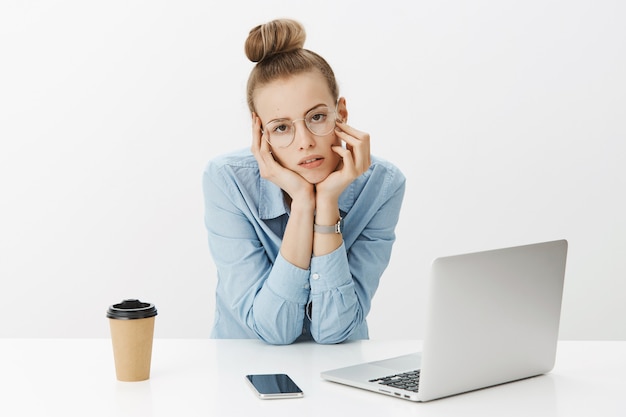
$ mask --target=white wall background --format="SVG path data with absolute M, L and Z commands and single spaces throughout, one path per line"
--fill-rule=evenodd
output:
M 212 322 L 216 273 L 207 247 L 202 215 L 201 172 L 207 160 L 219 153 L 250 145 L 249 120 L 245 103 L 245 83 L 252 64 L 244 57 L 243 44 L 250 27 L 276 17 L 295 17 L 305 24 L 308 35 L 307 47 L 321 53 L 333 65 L 349 107 L 351 125 L 371 133 L 373 152 L 397 163 L 409 179 L 392 262 L 384 276 L 370 316 L 371 338 L 422 338 L 424 289 L 433 257 L 560 238 L 570 240 L 561 330 L 561 339 L 626 339 L 625 193 L 626 185 L 626 3 L 620 0 L 530 1 L 277 1 L 27 1 L 10 0 L 0 3 L 0 337 L 108 337 L 105 311 L 110 304 L 132 297 L 154 302 L 159 310 L 156 337 L 208 337 Z

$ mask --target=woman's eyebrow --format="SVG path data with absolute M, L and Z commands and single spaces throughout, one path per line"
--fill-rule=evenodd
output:
M 314 110 L 320 107 L 329 107 L 327 104 L 323 103 L 319 103 L 304 112 L 303 116 L 304 116 L 313 110 Z M 280 121 L 291 121 L 291 119 L 286 117 L 278 117 L 267 122 L 267 124 Z
M 320 103 L 316 105 L 315 105 L 305 112 L 305 115 L 315 109 L 319 107 L 330 107 L 326 104 L 324 103 Z

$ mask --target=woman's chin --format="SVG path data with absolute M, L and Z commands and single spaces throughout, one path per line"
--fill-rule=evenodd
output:
M 330 172 L 323 172 L 319 171 L 317 172 L 308 172 L 300 173 L 301 176 L 308 182 L 315 185 L 320 183 L 326 179 L 330 174 Z

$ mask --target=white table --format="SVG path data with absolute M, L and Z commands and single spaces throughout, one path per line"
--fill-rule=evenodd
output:
M 626 416 L 626 342 L 576 341 L 559 341 L 556 367 L 550 374 L 426 403 L 415 403 L 347 387 L 322 380 L 319 375 L 322 370 L 407 353 L 421 348 L 420 341 L 366 341 L 327 346 L 309 343 L 286 346 L 272 346 L 252 340 L 157 339 L 154 343 L 151 380 L 141 382 L 118 382 L 115 377 L 110 339 L 0 339 L 0 416 L 248 416 L 399 416 L 408 415 L 431 416 L 595 416 Z M 305 392 L 304 399 L 258 400 L 243 380 L 245 373 L 269 373 L 284 372 L 290 375 Z

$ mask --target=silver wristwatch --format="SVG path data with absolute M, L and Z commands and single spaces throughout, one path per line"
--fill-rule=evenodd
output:
M 314 232 L 326 234 L 341 234 L 343 230 L 343 219 L 344 218 L 340 217 L 336 224 L 328 226 L 320 225 L 314 223 L 314 224 L 313 228 Z

